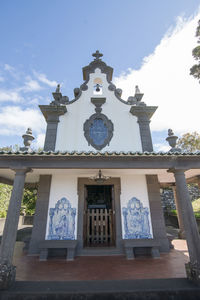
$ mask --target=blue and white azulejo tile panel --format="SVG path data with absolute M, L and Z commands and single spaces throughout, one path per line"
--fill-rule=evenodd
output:
M 76 208 L 72 208 L 71 205 L 70 201 L 64 197 L 57 201 L 55 208 L 50 208 L 49 213 L 49 233 L 47 239 L 50 240 L 74 240 L 75 238 L 75 226 Z
M 124 238 L 127 239 L 141 239 L 152 238 L 152 234 L 150 233 L 149 214 L 149 208 L 145 207 L 143 207 L 143 205 L 140 200 L 135 197 L 133 197 L 128 201 L 127 206 L 122 208 L 122 211 L 124 223 L 124 229 L 125 233 Z

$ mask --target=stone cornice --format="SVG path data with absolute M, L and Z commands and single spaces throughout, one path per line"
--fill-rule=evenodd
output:
M 130 113 L 133 115 L 138 117 L 138 121 L 149 121 L 158 107 L 156 106 L 147 106 L 139 105 L 137 106 L 132 106 L 130 109 Z
M 66 106 L 62 105 L 58 106 L 54 105 L 39 105 L 39 107 L 47 122 L 52 121 L 59 121 L 59 116 L 64 115 L 67 111 L 67 110 Z
M 106 168 L 127 169 L 174 169 L 178 170 L 195 169 L 200 169 L 200 154 L 196 155 L 183 155 L 179 154 L 175 155 L 174 154 L 170 155 L 166 154 L 165 155 L 140 154 L 131 155 L 109 154 L 96 153 L 96 154 L 66 154 L 55 154 L 50 152 L 45 154 L 41 154 L 37 153 L 33 155 L 29 154 L 24 155 L 23 153 L 17 155 L 13 154 L 10 155 L 6 154 L 0 155 L 0 168 L 10 168 L 14 169 L 19 166 L 24 167 L 29 167 L 33 169 L 54 169 L 87 168 L 97 168 L 102 169 Z
M 117 156 L 125 157 L 129 156 L 132 157 L 136 157 L 140 156 L 144 157 L 148 156 L 152 157 L 161 157 L 165 156 L 170 157 L 168 156 L 177 157 L 183 157 L 187 158 L 194 157 L 198 157 L 200 160 L 200 151 L 192 152 L 178 152 L 180 151 L 174 152 L 149 152 L 147 151 L 143 152 L 137 151 L 135 152 L 131 151 L 125 152 L 127 151 L 111 151 L 113 152 L 107 151 L 103 152 L 103 151 L 54 151 L 39 151 L 41 152 L 33 151 L 0 151 L 0 157 L 5 156 L 58 156 L 102 156 Z

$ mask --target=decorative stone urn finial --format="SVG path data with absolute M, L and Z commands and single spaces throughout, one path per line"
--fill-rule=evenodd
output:
M 35 139 L 33 135 L 32 134 L 32 129 L 30 128 L 29 127 L 24 135 L 22 135 L 22 137 L 24 140 L 24 147 L 22 147 L 21 146 L 20 151 L 28 151 L 30 148 L 32 141 Z
M 56 91 L 52 93 L 54 99 L 55 100 L 51 102 L 50 105 L 52 106 L 56 106 L 65 105 L 69 102 L 69 98 L 66 96 L 62 96 L 62 94 L 60 90 L 61 86 L 60 84 L 57 84 Z
M 135 94 L 140 94 L 140 90 L 137 84 L 135 87 Z
M 135 87 L 135 97 L 138 102 L 141 101 L 142 98 L 144 94 L 140 92 L 140 90 L 137 84 Z
M 169 152 L 181 152 L 181 149 L 177 147 L 176 148 L 176 144 L 178 137 L 179 136 L 175 136 L 172 129 L 168 129 L 168 138 L 167 136 L 166 140 L 169 144 L 171 146 L 171 150 L 170 148 Z
M 56 93 L 60 93 L 60 84 L 58 84 L 56 88 L 56 92 L 55 90 Z

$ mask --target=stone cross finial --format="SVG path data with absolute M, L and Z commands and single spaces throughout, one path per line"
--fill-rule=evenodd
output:
M 101 57 L 104 55 L 100 53 L 99 50 L 95 50 L 97 51 L 91 55 L 96 58 L 94 59 L 96 60 L 100 60 L 100 56 Z

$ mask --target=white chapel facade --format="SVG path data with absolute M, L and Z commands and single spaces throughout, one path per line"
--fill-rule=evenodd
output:
M 113 69 L 101 60 L 102 54 L 97 51 L 93 54 L 94 59 L 89 65 L 83 68 L 83 83 L 79 88 L 74 88 L 74 100 L 69 100 L 68 96 L 62 96 L 59 84 L 53 95 L 54 100 L 48 105 L 39 105 L 47 124 L 43 151 L 32 151 L 30 145 L 33 138 L 31 128 L 23 135 L 25 147 L 20 148 L 20 151 L 0 151 L 0 182 L 13 185 L 0 248 L 0 289 L 9 288 L 15 279 L 16 268 L 13 264 L 13 256 L 16 239 L 24 186 L 35 184 L 38 186 L 38 192 L 32 232 L 28 247 L 28 254 L 38 256 L 40 260 L 46 260 L 51 256 L 66 255 L 66 260 L 73 260 L 78 256 L 124 255 L 127 259 L 132 259 L 139 254 L 148 254 L 158 258 L 162 252 L 169 252 L 170 245 L 166 232 L 160 196 L 160 183 L 169 183 L 173 185 L 176 191 L 175 198 L 180 229 L 186 238 L 190 260 L 186 267 L 187 277 L 195 281 L 199 281 L 200 275 L 200 238 L 187 186 L 187 180 L 199 180 L 200 168 L 200 152 L 188 153 L 180 152 L 176 145 L 176 137 L 170 129 L 167 138 L 171 147 L 169 152 L 162 153 L 153 151 L 150 127 L 150 120 L 157 108 L 156 106 L 149 106 L 142 101 L 143 94 L 136 88 L 135 95 L 129 97 L 126 102 L 121 98 L 122 92 L 112 82 Z
M 54 100 L 50 105 L 40 105 L 41 110 L 47 122 L 47 129 L 44 150 L 71 154 L 88 156 L 88 160 L 92 160 L 91 154 L 99 160 L 99 168 L 84 168 L 78 163 L 76 169 L 51 170 L 49 177 L 49 190 L 45 210 L 41 212 L 40 194 L 37 202 L 34 227 L 29 250 L 29 254 L 38 254 L 41 248 L 40 244 L 47 240 L 47 244 L 58 240 L 77 241 L 75 253 L 80 256 L 89 253 L 94 253 L 97 248 L 107 247 L 107 253 L 124 254 L 128 248 L 126 241 L 138 239 L 140 248 L 148 246 L 153 255 L 159 256 L 159 251 L 169 252 L 169 243 L 167 239 L 159 194 L 159 187 L 156 176 L 151 176 L 145 169 L 135 170 L 127 168 L 121 164 L 119 170 L 114 164 L 114 168 L 103 167 L 100 157 L 109 156 L 112 162 L 112 154 L 121 155 L 129 153 L 140 153 L 153 150 L 149 125 L 150 119 L 157 107 L 146 105 L 142 100 L 142 95 L 137 86 L 135 95 L 126 101 L 121 98 L 122 91 L 116 88 L 112 82 L 113 69 L 105 64 L 101 59 L 101 55 L 98 51 L 93 54 L 94 60 L 87 66 L 83 68 L 83 76 L 84 82 L 81 87 L 74 90 L 75 99 L 69 101 L 67 96 L 62 96 L 59 85 L 53 94 Z M 151 186 L 156 190 L 157 200 L 152 203 Z M 38 231 L 37 227 L 42 221 L 45 232 Z M 131 253 L 126 255 L 133 256 L 133 247 Z

